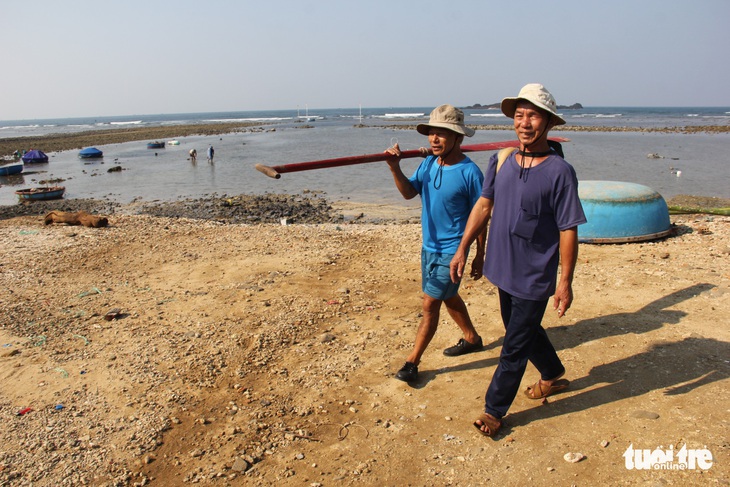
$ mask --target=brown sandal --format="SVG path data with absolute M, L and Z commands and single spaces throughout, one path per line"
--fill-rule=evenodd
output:
M 492 437 L 496 435 L 502 425 L 501 421 L 492 415 L 488 413 L 483 413 L 478 419 L 474 421 L 473 426 L 483 435 L 488 437 Z
M 541 379 L 532 386 L 527 387 L 525 394 L 528 398 L 537 400 L 538 399 L 542 399 L 565 389 L 569 386 L 569 380 L 559 378 L 564 375 L 564 373 L 551 380 L 543 380 Z

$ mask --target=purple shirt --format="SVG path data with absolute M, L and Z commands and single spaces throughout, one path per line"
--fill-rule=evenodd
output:
M 562 158 L 554 153 L 538 165 L 522 171 L 513 153 L 508 158 L 495 176 L 497 154 L 492 155 L 485 175 L 482 196 L 494 201 L 488 237 L 484 274 L 495 286 L 519 298 L 531 300 L 546 300 L 555 292 L 559 254 L 559 244 L 560 232 L 587 222 L 578 195 L 578 182 L 574 169 Z

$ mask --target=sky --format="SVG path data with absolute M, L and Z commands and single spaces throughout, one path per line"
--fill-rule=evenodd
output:
M 544 83 L 560 105 L 609 106 L 730 106 L 730 28 L 730 0 L 554 0 L 418 0 L 127 0 L 123 1 L 55 0 L 4 0 L 0 6 L 0 59 L 5 68 L 0 80 L 0 116 L 2 120 L 230 111 L 367 107 L 430 107 L 445 103 L 461 106 L 496 103 L 506 96 L 516 96 L 524 83 Z

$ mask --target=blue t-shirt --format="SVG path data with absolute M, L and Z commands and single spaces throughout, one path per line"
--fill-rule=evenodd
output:
M 497 153 L 490 160 L 483 187 L 482 196 L 494 202 L 488 237 L 484 274 L 494 285 L 519 298 L 533 300 L 546 300 L 555 292 L 559 253 L 559 232 L 587 222 L 578 195 L 578 182 L 574 169 L 561 157 L 556 154 L 550 155 L 540 164 L 525 170 L 520 178 L 521 168 L 512 153 L 495 176 Z
M 469 158 L 465 156 L 459 163 L 449 166 L 439 166 L 437 156 L 430 156 L 423 160 L 409 180 L 421 197 L 422 201 L 421 219 L 422 223 L 423 249 L 429 252 L 454 254 L 457 250 L 465 229 L 470 212 L 480 195 L 484 177 L 478 166 Z

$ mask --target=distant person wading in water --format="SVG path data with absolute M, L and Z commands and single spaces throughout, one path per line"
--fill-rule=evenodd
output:
M 212 163 L 213 162 L 214 154 L 214 149 L 212 145 L 209 145 L 208 149 L 207 150 L 207 159 L 208 163 Z

